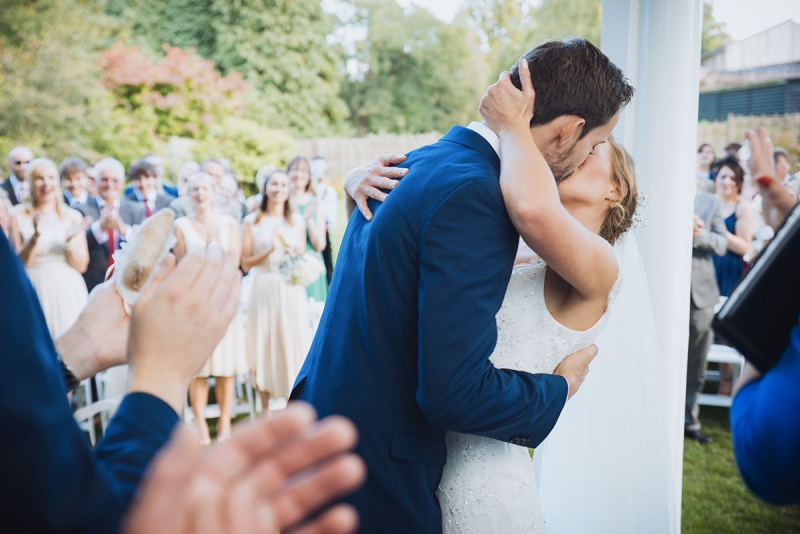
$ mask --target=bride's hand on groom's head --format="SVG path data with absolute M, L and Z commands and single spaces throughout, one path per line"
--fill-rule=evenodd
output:
M 503 71 L 500 75 L 498 82 L 490 86 L 481 101 L 479 110 L 489 128 L 501 136 L 505 131 L 520 128 L 528 129 L 534 113 L 535 93 L 528 64 L 525 60 L 520 60 L 518 67 L 521 89 L 517 89 L 512 82 L 508 71 Z
M 388 155 L 381 155 L 365 165 L 351 170 L 344 179 L 344 190 L 355 203 L 367 221 L 372 220 L 372 213 L 368 205 L 368 198 L 383 202 L 389 194 L 385 191 L 392 191 L 397 185 L 400 179 L 408 173 L 408 169 L 395 167 L 407 159 L 405 155 L 392 154 Z
M 567 380 L 569 393 L 567 398 L 571 398 L 578 390 L 583 383 L 589 371 L 589 365 L 598 353 L 598 349 L 595 344 L 581 350 L 566 357 L 553 372 L 554 375 L 562 376 Z

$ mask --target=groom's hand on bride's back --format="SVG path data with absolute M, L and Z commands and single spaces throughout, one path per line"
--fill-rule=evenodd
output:
M 562 376 L 567 380 L 569 389 L 568 398 L 571 398 L 578 390 L 584 381 L 589 371 L 589 365 L 599 352 L 595 344 L 588 347 L 566 357 L 553 372 L 554 375 Z
M 371 221 L 372 213 L 368 205 L 368 199 L 371 198 L 383 202 L 389 194 L 384 191 L 391 191 L 407 173 L 408 169 L 395 167 L 407 159 L 405 155 L 392 154 L 379 156 L 367 164 L 349 171 L 345 178 L 343 188 L 347 194 L 346 201 L 348 219 L 352 214 L 353 209 L 357 206 L 367 221 Z

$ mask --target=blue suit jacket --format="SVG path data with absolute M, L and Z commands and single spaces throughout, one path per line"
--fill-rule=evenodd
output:
M 123 400 L 104 437 L 93 451 L 72 417 L 55 350 L 36 294 L 4 234 L 0 232 L 0 364 L 0 422 L 3 426 L 3 437 L 0 441 L 0 529 L 4 532 L 117 532 L 122 517 L 151 458 L 168 439 L 178 419 L 177 414 L 163 401 L 147 394 L 131 394 Z
M 564 378 L 494 368 L 489 359 L 497 340 L 495 316 L 501 305 L 511 272 L 519 238 L 507 215 L 499 186 L 499 159 L 489 144 L 476 132 L 456 126 L 436 144 L 412 151 L 404 165 L 411 170 L 383 204 L 371 203 L 375 218 L 369 224 L 357 210 L 350 220 L 338 259 L 336 272 L 317 333 L 292 396 L 312 403 L 322 416 L 341 413 L 354 421 L 361 433 L 357 451 L 370 469 L 366 485 L 350 499 L 361 515 L 361 532 L 437 532 L 441 530 L 440 510 L 435 494 L 446 459 L 445 431 L 452 431 L 486 436 L 523 445 L 537 446 L 554 427 L 568 395 Z

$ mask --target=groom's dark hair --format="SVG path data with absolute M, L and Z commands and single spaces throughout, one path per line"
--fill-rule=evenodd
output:
M 562 115 L 576 115 L 586 120 L 581 133 L 581 139 L 595 128 L 607 123 L 632 100 L 634 89 L 621 71 L 592 43 L 584 39 L 574 39 L 565 41 L 556 40 L 545 42 L 533 48 L 523 55 L 522 59 L 527 59 L 536 93 L 535 112 L 530 123 L 531 127 L 548 123 Z M 517 88 L 521 88 L 517 64 L 511 70 L 511 81 Z

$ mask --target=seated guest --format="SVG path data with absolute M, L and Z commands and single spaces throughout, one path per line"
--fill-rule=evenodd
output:
M 112 158 L 105 158 L 94 165 L 98 195 L 87 199 L 85 203 L 77 204 L 73 206 L 85 216 L 91 217 L 94 221 L 86 232 L 90 256 L 89 266 L 84 275 L 87 287 L 90 291 L 105 279 L 106 272 L 113 263 L 113 253 L 130 232 L 132 225 L 141 224 L 145 219 L 145 210 L 141 203 L 121 198 L 125 174 L 123 165 L 117 160 Z
M 7 180 L 0 185 L 0 186 L 6 193 L 13 207 L 27 199 L 27 187 L 25 183 L 25 169 L 28 164 L 33 158 L 33 154 L 27 147 L 19 146 L 14 148 L 9 152 L 7 162 L 9 170 L 9 175 Z
M 778 505 L 800 504 L 800 420 L 797 416 L 800 410 L 800 323 L 792 330 L 789 343 L 778 364 L 761 377 L 756 369 L 748 363 L 745 367 L 730 412 L 732 438 L 736 460 L 743 478 L 752 491 L 767 502 Z M 797 202 L 797 195 L 781 182 L 783 178 L 776 172 L 769 133 L 761 127 L 757 132 L 747 132 L 752 152 L 751 167 L 763 199 L 764 214 L 767 224 L 777 229 Z
M 330 500 L 354 489 L 364 478 L 363 463 L 341 452 L 352 447 L 356 438 L 352 426 L 338 418 L 313 426 L 314 412 L 300 405 L 234 434 L 231 440 L 204 455 L 183 429 L 152 468 L 134 510 L 126 511 L 151 460 L 174 431 L 188 381 L 223 334 L 225 326 L 238 307 L 240 277 L 234 258 L 219 259 L 194 253 L 177 269 L 171 256 L 143 292 L 130 320 L 132 335 L 128 340 L 129 318 L 111 283 L 100 286 L 73 327 L 54 343 L 48 334 L 37 297 L 7 239 L 0 235 L 0 289 L 5 305 L 0 308 L 0 409 L 6 431 L 15 438 L 0 441 L 0 467 L 3 473 L 0 501 L 4 532 L 118 532 L 127 513 L 127 533 L 192 532 L 201 527 L 191 522 L 201 508 L 218 510 L 201 525 L 217 532 L 233 531 L 231 521 L 261 525 L 273 532 L 293 526 Z M 93 452 L 73 418 L 66 397 L 67 389 L 97 372 L 126 361 L 126 353 L 130 359 L 132 378 L 128 393 Z M 357 521 L 353 510 L 337 506 L 315 520 L 316 526 L 331 532 L 350 532 Z M 282 485 L 296 474 L 304 479 L 303 487 Z M 235 505 L 247 506 L 231 515 Z M 215 476 L 222 466 L 227 476 Z M 190 288 L 185 279 L 195 279 Z
M 124 197 L 132 201 L 141 203 L 145 210 L 145 216 L 149 217 L 154 213 L 168 207 L 174 198 L 163 193 L 159 192 L 158 183 L 153 165 L 144 160 L 139 160 L 132 165 L 128 172 L 128 177 L 133 186 L 133 190 Z
M 82 215 L 64 204 L 58 185 L 58 170 L 52 161 L 42 158 L 36 158 L 27 165 L 26 179 L 30 186 L 30 199 L 14 208 L 11 217 L 9 234 L 14 247 L 24 265 L 29 278 L 38 295 L 51 336 L 58 337 L 74 323 L 84 306 L 88 296 L 86 286 L 81 275 L 88 268 L 89 256 L 85 232 L 87 226 Z
M 86 173 L 87 169 L 87 164 L 82 158 L 75 157 L 63 159 L 59 166 L 59 172 L 64 201 L 67 206 L 79 203 L 85 203 L 89 195 L 87 188 L 88 177 Z

